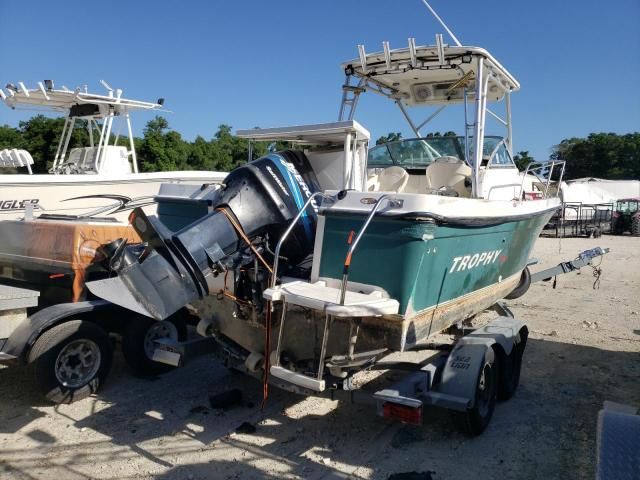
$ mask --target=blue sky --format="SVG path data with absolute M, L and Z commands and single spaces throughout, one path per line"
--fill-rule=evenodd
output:
M 0 83 L 23 81 L 30 86 L 45 78 L 72 87 L 89 83 L 90 89 L 101 90 L 98 79 L 104 79 L 130 97 L 153 100 L 165 96 L 170 125 L 190 141 L 198 134 L 210 139 L 220 123 L 231 124 L 234 129 L 332 121 L 337 119 L 343 77 L 339 63 L 357 56 L 357 43 L 364 43 L 368 52 L 381 50 L 381 41 L 389 40 L 392 48 L 404 47 L 410 35 L 420 44 L 434 44 L 434 33 L 444 33 L 419 0 L 231 1 L 167 0 L 91 2 L 71 0 L 61 2 L 0 0 Z M 640 0 L 540 0 L 533 2 L 508 0 L 458 1 L 432 0 L 432 4 L 464 44 L 485 47 L 520 80 L 523 89 L 513 97 L 514 150 L 528 150 L 538 159 L 547 159 L 551 146 L 568 137 L 603 131 L 621 133 L 640 130 Z M 355 118 L 371 131 L 374 139 L 392 130 L 410 135 L 397 108 L 378 96 L 365 95 Z M 462 113 L 453 109 L 432 125 L 434 130 L 462 132 Z M 0 123 L 14 125 L 29 115 L 12 111 L 1 105 Z M 138 135 L 150 116 L 141 115 L 134 119 Z M 496 124 L 489 125 L 488 132 L 502 133 Z

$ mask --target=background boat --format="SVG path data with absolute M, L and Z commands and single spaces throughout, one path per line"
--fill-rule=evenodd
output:
M 32 174 L 33 158 L 27 150 L 7 149 L 0 151 L 0 167 L 28 170 L 29 174 L 10 174 L 0 176 L 0 220 L 22 218 L 28 205 L 32 205 L 35 216 L 44 213 L 77 217 L 110 217 L 125 222 L 131 209 L 141 205 L 151 214 L 155 211 L 153 196 L 157 194 L 162 183 L 205 184 L 218 184 L 226 176 L 226 172 L 182 171 L 139 173 L 130 115 L 132 111 L 162 109 L 164 100 L 152 103 L 123 98 L 121 89 L 112 89 L 106 82 L 102 82 L 107 89 L 107 95 L 90 94 L 87 89 L 55 89 L 52 81 L 46 80 L 33 89 L 27 89 L 21 81 L 17 86 L 10 84 L 0 92 L 0 99 L 10 108 L 42 109 L 65 114 L 66 119 L 49 174 Z M 69 148 L 71 136 L 76 129 L 87 129 L 89 145 L 78 148 Z M 124 143 L 119 134 L 123 128 L 126 133 Z

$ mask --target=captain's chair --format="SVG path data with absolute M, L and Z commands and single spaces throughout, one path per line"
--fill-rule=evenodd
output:
M 384 169 L 378 176 L 378 191 L 401 193 L 406 186 L 409 180 L 409 175 L 404 168 L 397 166 L 392 166 Z
M 469 197 L 468 179 L 472 176 L 472 169 L 464 161 L 452 156 L 437 157 L 426 169 L 425 174 L 426 179 L 427 193 L 452 196 Z

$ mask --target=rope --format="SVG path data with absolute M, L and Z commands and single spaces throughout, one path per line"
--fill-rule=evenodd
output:
M 602 258 L 600 258 L 600 262 L 596 265 L 590 265 L 592 269 L 592 274 L 595 279 L 593 285 L 593 289 L 599 289 L 600 287 L 600 278 L 602 274 L 602 269 L 600 266 L 602 262 Z

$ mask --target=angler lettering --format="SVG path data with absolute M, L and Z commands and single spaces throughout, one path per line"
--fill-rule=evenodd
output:
M 39 199 L 31 199 L 17 200 L 11 199 L 9 200 L 0 200 L 0 210 L 11 211 L 24 209 L 26 204 L 32 204 L 37 207 L 38 203 L 39 203 Z
M 448 273 L 452 273 L 471 269 L 492 264 L 498 259 L 502 250 L 494 250 L 492 251 L 488 251 L 476 253 L 472 255 L 467 255 L 455 257 L 454 256 L 452 265 Z

